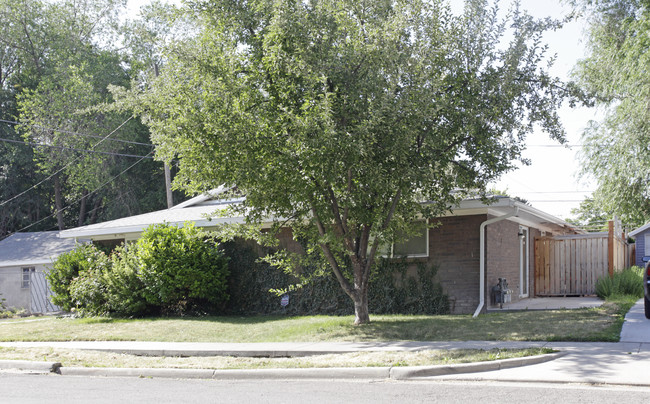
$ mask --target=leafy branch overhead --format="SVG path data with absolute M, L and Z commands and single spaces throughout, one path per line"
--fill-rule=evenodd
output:
M 650 85 L 647 66 L 650 62 L 647 39 L 650 28 L 650 6 L 646 0 L 603 0 L 599 1 L 573 0 L 574 5 L 584 12 L 588 22 L 588 56 L 579 62 L 575 72 L 580 84 L 592 95 L 596 104 L 604 110 L 603 120 L 590 122 L 582 137 L 584 147 L 580 157 L 583 176 L 595 179 L 598 187 L 594 195 L 594 204 L 599 210 L 619 216 L 633 227 L 642 225 L 650 219 L 650 190 L 648 186 L 650 165 L 648 145 L 650 141 L 647 123 L 650 117 L 647 102 Z
M 243 208 L 253 222 L 266 217 L 293 218 L 293 234 L 317 249 L 355 305 L 358 323 L 367 322 L 367 286 L 380 243 L 391 241 L 403 233 L 408 238 L 410 221 L 437 216 L 463 197 L 461 190 L 484 190 L 487 183 L 510 169 L 520 157 L 526 135 L 538 124 L 553 138 L 563 142 L 564 136 L 556 111 L 563 100 L 578 101 L 578 91 L 548 74 L 542 34 L 561 25 L 557 20 L 535 20 L 515 6 L 502 21 L 498 16 L 497 7 L 484 0 L 467 1 L 463 14 L 455 15 L 443 1 L 284 1 L 193 1 L 189 11 L 198 23 L 197 37 L 180 40 L 166 55 L 167 63 L 152 86 L 135 97 L 134 107 L 150 127 L 159 158 L 181 161 L 176 186 L 196 193 L 223 185 L 235 187 L 247 197 Z M 124 100 L 135 95 L 117 91 L 115 96 Z

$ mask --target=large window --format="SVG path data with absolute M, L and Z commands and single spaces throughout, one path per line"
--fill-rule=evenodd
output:
M 381 251 L 381 255 L 387 257 L 396 257 L 394 258 L 405 257 L 415 258 L 418 257 L 428 257 L 429 253 L 428 247 L 429 245 L 429 233 L 428 229 L 424 223 L 418 223 L 417 226 L 416 233 L 411 235 L 406 241 L 395 243 Z

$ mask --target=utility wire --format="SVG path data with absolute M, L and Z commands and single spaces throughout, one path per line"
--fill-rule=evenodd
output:
M 46 127 L 34 124 L 21 123 L 21 122 L 0 119 L 0 122 L 5 123 L 16 125 L 21 125 L 28 126 L 45 130 L 49 130 L 78 136 L 93 138 L 101 139 L 104 137 L 97 135 L 93 135 L 53 128 Z M 153 144 L 131 141 L 120 139 L 110 139 L 108 140 L 121 143 L 139 145 L 153 147 Z
M 3 138 L 0 138 L 0 141 L 12 143 L 21 144 L 39 147 L 55 148 L 56 149 L 76 151 L 87 153 L 100 154 L 128 157 L 139 158 L 148 158 L 153 159 L 153 156 L 145 156 L 129 154 L 91 150 L 74 148 L 62 146 L 48 145 L 39 143 L 22 141 L 15 140 Z
M 57 215 L 57 214 L 66 210 L 74 204 L 78 203 L 84 198 L 82 197 L 77 200 L 58 210 L 56 210 L 48 216 L 36 222 L 26 226 L 6 236 L 7 237 L 16 233 L 23 231 Z M 143 156 L 143 157 L 131 165 L 115 176 L 105 182 L 86 195 L 85 198 L 93 194 L 125 173 L 139 163 L 144 160 L 148 156 Z M 149 154 L 153 154 L 152 150 Z
M 7 200 L 0 203 L 0 207 L 14 200 L 30 191 L 34 189 L 43 183 L 49 180 L 60 173 L 81 158 L 80 156 L 74 159 L 65 165 L 60 169 L 43 180 L 24 191 L 13 197 Z M 123 126 L 133 118 L 129 117 L 121 124 L 98 142 L 92 147 L 93 149 L 103 142 L 109 137 Z

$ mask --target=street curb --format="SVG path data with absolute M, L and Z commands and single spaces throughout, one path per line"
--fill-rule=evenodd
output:
M 18 360 L 0 360 L 0 369 L 11 370 L 16 370 L 32 372 L 49 373 L 57 373 L 61 367 L 61 363 L 57 362 L 36 361 Z
M 554 353 L 527 357 L 519 358 L 512 358 L 485 362 L 481 362 L 451 365 L 424 366 L 416 367 L 397 367 L 391 368 L 390 379 L 400 380 L 429 377 L 481 372 L 498 370 L 542 363 L 557 359 L 567 354 L 567 352 L 558 352 Z
M 385 379 L 402 380 L 436 376 L 489 371 L 536 364 L 556 359 L 566 354 L 562 352 L 535 356 L 465 364 L 412 367 L 375 367 L 353 368 L 306 368 L 284 369 L 258 369 L 242 370 L 238 369 L 228 370 L 149 368 L 100 368 L 78 367 L 61 367 L 55 372 L 62 375 L 73 376 L 133 377 L 156 378 L 201 379 L 233 380 L 272 379 Z

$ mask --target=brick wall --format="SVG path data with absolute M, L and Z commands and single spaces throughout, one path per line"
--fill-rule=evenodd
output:
M 436 280 L 441 283 L 444 291 L 450 298 L 450 309 L 453 314 L 470 314 L 474 312 L 479 303 L 479 279 L 480 263 L 479 234 L 480 224 L 489 218 L 486 214 L 479 215 L 448 217 L 434 219 L 441 224 L 429 232 L 429 258 L 417 258 L 408 260 L 413 264 L 409 268 L 409 273 L 416 274 L 417 263 L 423 262 L 438 266 Z M 519 300 L 520 291 L 519 266 L 519 224 L 506 220 L 487 225 L 486 237 L 486 308 L 491 302 L 491 287 L 496 285 L 499 277 L 505 277 L 513 291 L 512 301 Z M 542 235 L 536 228 L 529 228 L 529 297 L 534 296 L 534 238 Z M 280 235 L 281 246 L 295 252 L 302 252 L 300 245 L 291 238 L 291 230 L 285 229 Z
M 503 220 L 487 226 L 486 235 L 486 292 L 487 290 L 486 299 L 489 306 L 491 302 L 491 288 L 498 283 L 498 278 L 506 278 L 509 288 L 513 291 L 511 296 L 513 302 L 519 300 L 520 289 L 519 274 L 519 238 L 518 234 L 519 228 L 518 224 L 507 220 Z
M 486 215 L 447 217 L 438 219 L 440 226 L 430 230 L 429 241 L 429 263 L 437 265 L 438 269 L 437 279 L 441 284 L 445 292 L 450 298 L 450 307 L 453 314 L 462 314 L 473 313 L 478 305 L 480 252 L 479 247 L 479 232 L 480 224 L 487 219 Z

